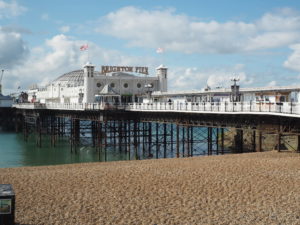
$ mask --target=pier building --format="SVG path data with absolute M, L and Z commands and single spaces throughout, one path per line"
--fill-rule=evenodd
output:
M 138 102 L 147 96 L 148 93 L 155 91 L 167 92 L 167 68 L 162 65 L 156 68 L 156 76 L 149 76 L 148 67 L 109 66 L 102 66 L 101 71 L 96 71 L 95 66 L 90 63 L 88 63 L 81 69 L 69 72 L 62 75 L 45 87 L 41 87 L 33 86 L 28 92 L 28 102 L 51 103 L 93 103 L 98 102 L 121 103 Z

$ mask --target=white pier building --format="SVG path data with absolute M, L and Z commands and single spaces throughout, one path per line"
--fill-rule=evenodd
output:
M 28 102 L 51 103 L 63 103 L 67 104 L 82 103 L 101 103 L 105 102 L 112 103 L 119 103 L 140 102 L 147 97 L 148 94 L 154 91 L 167 92 L 167 68 L 162 65 L 156 68 L 156 76 L 148 76 L 148 67 L 130 67 L 108 66 L 102 66 L 102 71 L 96 71 L 95 66 L 88 62 L 82 69 L 66 73 L 56 79 L 51 83 L 45 87 L 33 87 L 28 92 Z

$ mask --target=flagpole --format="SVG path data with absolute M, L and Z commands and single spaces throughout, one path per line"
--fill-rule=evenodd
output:
M 87 52 L 88 62 L 90 62 L 89 47 L 88 49 L 87 47 Z

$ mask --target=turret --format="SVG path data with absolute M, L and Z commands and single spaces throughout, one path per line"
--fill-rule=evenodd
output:
M 83 67 L 84 69 L 84 86 L 83 99 L 83 103 L 90 103 L 94 102 L 94 85 L 93 87 L 94 79 L 94 68 L 96 67 L 89 62 Z
M 161 65 L 157 68 L 156 69 L 156 74 L 159 79 L 159 91 L 163 92 L 167 92 L 167 67 L 166 67 L 162 65 Z

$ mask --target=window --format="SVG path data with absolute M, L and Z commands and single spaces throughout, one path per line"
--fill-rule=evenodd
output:
M 110 86 L 112 88 L 114 88 L 115 87 L 115 83 L 111 83 Z
M 141 84 L 139 82 L 137 85 L 137 88 L 141 88 Z
M 124 85 L 124 88 L 128 88 L 128 83 L 124 83 L 123 87 Z
M 103 85 L 101 83 L 97 83 L 97 87 L 99 88 Z

